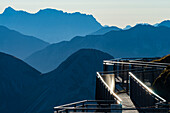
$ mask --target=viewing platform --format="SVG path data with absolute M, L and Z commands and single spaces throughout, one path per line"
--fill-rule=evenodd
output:
M 123 58 L 119 59 L 105 60 L 103 62 L 103 72 L 97 72 L 96 81 L 96 89 L 95 100 L 86 100 L 73 103 L 60 106 L 54 107 L 54 111 L 55 113 L 70 112 L 102 112 L 108 113 L 106 112 L 121 113 L 136 113 L 140 112 L 149 113 L 153 112 L 166 113 L 168 112 L 169 108 L 168 102 L 163 98 L 158 95 L 154 92 L 152 91 L 151 86 L 152 86 L 154 81 L 167 66 L 170 65 L 169 63 L 160 63 L 152 62 L 150 61 L 154 60 L 158 58 Z

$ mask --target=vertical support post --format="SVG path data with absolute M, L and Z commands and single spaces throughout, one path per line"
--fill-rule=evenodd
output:
M 116 71 L 114 72 L 115 74 L 115 78 L 117 78 L 117 64 L 115 62 L 113 66 L 113 71 Z
M 83 103 L 82 107 L 84 108 L 85 107 L 84 102 Z M 84 112 L 84 109 L 82 109 L 82 112 Z
M 114 63 L 113 66 L 113 73 L 115 76 L 115 88 L 116 90 L 117 80 L 116 82 L 117 74 L 116 69 L 116 65 L 115 64 L 117 63 Z
M 107 71 L 107 64 L 105 63 L 103 63 L 103 71 Z
M 124 76 L 124 72 L 121 72 L 122 78 L 122 85 L 124 88 L 124 78 L 125 80 Z M 124 71 L 125 67 L 124 69 L 124 64 L 122 64 L 122 71 Z
M 68 113 L 68 109 L 66 109 L 66 113 Z
M 144 75 L 145 77 L 144 66 L 142 66 L 142 81 L 145 82 L 144 79 L 145 81 Z
M 127 70 L 126 73 L 126 78 L 127 76 L 126 85 L 126 92 L 128 95 L 129 87 L 129 75 Z
M 153 85 L 154 79 L 154 71 L 152 70 L 151 83 L 151 87 Z M 150 80 L 149 79 L 149 81 L 150 81 Z
M 74 112 L 76 112 L 76 104 L 73 106 L 75 107 Z
M 96 75 L 96 85 L 95 98 L 97 100 L 99 100 L 100 96 L 100 92 L 99 92 L 101 88 L 101 85 L 99 81 L 99 79 Z

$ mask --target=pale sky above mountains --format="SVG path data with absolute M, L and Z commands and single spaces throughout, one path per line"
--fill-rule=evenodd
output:
M 164 20 L 169 20 L 170 18 L 170 0 L 0 0 L 0 13 L 2 13 L 6 7 L 10 6 L 17 10 L 24 10 L 28 12 L 33 13 L 37 12 L 39 9 L 52 8 L 60 10 L 62 10 L 65 12 L 79 12 L 88 14 L 92 14 L 102 25 L 116 26 L 120 27 L 124 27 L 127 25 L 134 25 L 137 23 L 147 23 L 154 24 L 160 22 Z

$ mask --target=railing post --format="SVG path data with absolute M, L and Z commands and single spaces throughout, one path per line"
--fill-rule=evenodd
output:
M 152 87 L 155 77 L 154 71 L 152 71 L 151 80 L 151 85 Z
M 115 77 L 117 77 L 117 73 L 116 69 L 117 71 L 117 66 L 115 62 L 113 66 L 113 71 L 115 71 Z
M 145 77 L 143 76 L 145 76 L 144 67 L 143 65 L 142 67 L 142 82 L 145 82 L 144 79 L 145 81 Z
M 124 88 L 124 78 L 125 80 L 124 76 L 124 72 L 121 72 L 122 80 L 122 85 Z M 124 64 L 122 64 L 122 70 L 124 70 Z
M 74 112 L 76 112 L 76 104 L 73 106 L 75 107 Z
M 129 74 L 127 70 L 126 75 L 127 73 L 126 77 L 127 75 L 126 86 L 126 92 L 128 95 L 129 87 Z
M 98 100 L 100 99 L 100 96 L 101 94 L 100 95 L 101 85 L 99 81 L 99 79 L 96 75 L 96 88 L 95 95 L 95 99 Z
M 107 71 L 107 64 L 105 63 L 103 63 L 103 71 Z
M 82 107 L 84 108 L 85 106 L 83 101 Z M 82 109 L 82 112 L 84 112 L 84 109 Z
M 66 109 L 66 113 L 68 113 L 68 109 Z

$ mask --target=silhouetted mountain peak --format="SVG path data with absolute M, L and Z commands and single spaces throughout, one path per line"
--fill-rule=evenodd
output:
M 132 26 L 128 25 L 122 30 L 127 30 L 131 28 L 131 27 Z
M 170 22 L 170 20 L 165 20 L 162 22 Z
M 16 10 L 10 6 L 6 8 L 2 14 L 3 15 L 10 15 L 10 17 L 12 13 L 14 16 L 20 16 L 21 14 L 31 14 L 27 12 L 22 10 Z M 23 16 L 24 15 L 22 15 L 22 16 Z
M 103 35 L 111 31 L 120 31 L 121 29 L 115 26 L 110 26 L 112 27 L 106 26 L 104 27 L 103 27 L 100 29 L 88 35 Z
M 154 26 L 147 24 L 137 24 L 137 25 L 133 27 L 135 28 L 139 28 L 150 27 L 154 27 Z
M 64 74 L 66 70 L 70 70 L 70 73 L 73 69 L 73 67 L 76 69 L 80 69 L 78 70 L 76 70 L 81 72 L 80 70 L 85 70 L 86 65 L 89 69 L 90 64 L 92 66 L 91 70 L 93 67 L 92 65 L 95 65 L 96 61 L 97 62 L 102 64 L 103 60 L 112 59 L 113 59 L 113 56 L 112 56 L 105 52 L 99 50 L 93 49 L 81 49 L 77 51 L 71 55 L 63 62 L 54 70 L 46 74 L 48 74 L 52 75 L 50 74 L 57 75 L 54 73 L 59 73 L 64 72 Z M 101 65 L 97 65 L 94 67 L 97 67 L 99 69 L 99 67 L 103 67 Z M 101 68 L 100 70 L 95 70 L 97 71 L 101 71 Z M 78 76 L 80 76 L 79 74 Z
M 75 12 L 71 13 L 65 12 L 61 10 L 54 9 L 50 8 L 45 8 L 47 9 L 41 9 L 36 13 L 34 14 L 45 14 L 43 15 L 49 14 L 55 16 L 53 14 L 59 15 L 63 14 L 68 15 L 72 15 L 85 16 L 92 16 L 90 17 L 95 18 L 91 15 L 89 15 L 78 12 Z
M 17 12 L 10 6 L 8 7 L 4 10 L 3 14 L 7 14 Z
M 150 29 L 155 28 L 154 26 L 147 24 L 149 25 L 143 24 L 138 24 L 133 27 L 128 30 L 146 30 Z
M 65 13 L 61 10 L 60 10 L 49 8 L 45 9 L 41 9 L 36 13 L 34 14 L 62 14 Z
M 21 72 L 23 73 L 27 73 L 28 71 L 38 74 L 40 74 L 40 72 L 30 66 L 21 60 L 11 55 L 4 53 L 0 52 L 0 65 L 1 63 L 0 67 L 0 71 L 2 72 L 6 70 L 10 71 L 8 73 L 10 73 L 8 77 L 13 77 L 13 75 L 18 76 L 21 76 L 19 77 L 23 76 L 21 73 Z M 18 74 L 16 75 L 13 73 L 19 73 L 21 74 L 20 75 Z M 35 76 L 33 75 L 32 75 L 26 74 L 33 77 Z M 16 66 L 17 64 L 17 68 Z M 11 74 L 12 72 L 13 74 Z M 9 74 L 5 74 L 7 75 Z M 2 74 L 1 76 L 3 76 Z
M 43 40 L 48 42 L 53 43 L 64 41 L 67 41 L 76 36 L 84 36 L 101 28 L 102 28 L 101 24 L 91 15 L 87 14 L 83 14 L 79 12 L 70 13 L 55 9 L 49 8 L 39 10 L 37 13 L 29 13 L 25 11 L 21 10 L 14 10 L 13 8 L 9 7 L 10 8 L 6 8 L 3 14 L 0 14 L 0 25 L 6 26 L 27 35 L 38 37 Z
M 149 25 L 145 24 L 137 24 L 137 25 L 131 28 L 130 30 L 136 30 L 140 31 L 140 30 L 144 31 L 153 30 L 159 27 L 159 29 L 156 30 L 160 30 L 163 31 L 168 29 L 168 27 L 166 26 L 158 26 L 158 27 L 154 26 L 147 24 Z
M 87 99 L 91 100 L 95 99 L 95 87 L 96 71 L 102 71 L 102 63 L 104 59 L 110 59 L 114 58 L 110 55 L 97 50 L 88 49 L 80 50 L 72 55 L 59 66 L 54 73 L 50 73 L 42 74 L 28 65 L 22 61 L 12 56 L 6 54 L 0 53 L 0 92 L 1 102 L 0 104 L 4 106 L 0 108 L 0 113 L 13 113 L 11 112 L 18 113 L 49 113 L 53 112 L 53 107 L 59 105 L 71 102 Z M 11 109 L 8 109 L 8 106 L 11 106 Z M 62 73 L 58 73 L 59 70 Z
M 157 25 L 159 26 L 163 26 L 170 27 L 170 20 L 167 20 L 163 21 L 159 24 Z
M 19 58 L 24 58 L 28 56 L 34 52 L 39 50 L 42 49 L 48 45 L 48 43 L 41 40 L 35 37 L 24 35 L 14 30 L 8 29 L 7 27 L 3 26 L 0 25 L 0 51 L 3 52 L 13 55 Z

